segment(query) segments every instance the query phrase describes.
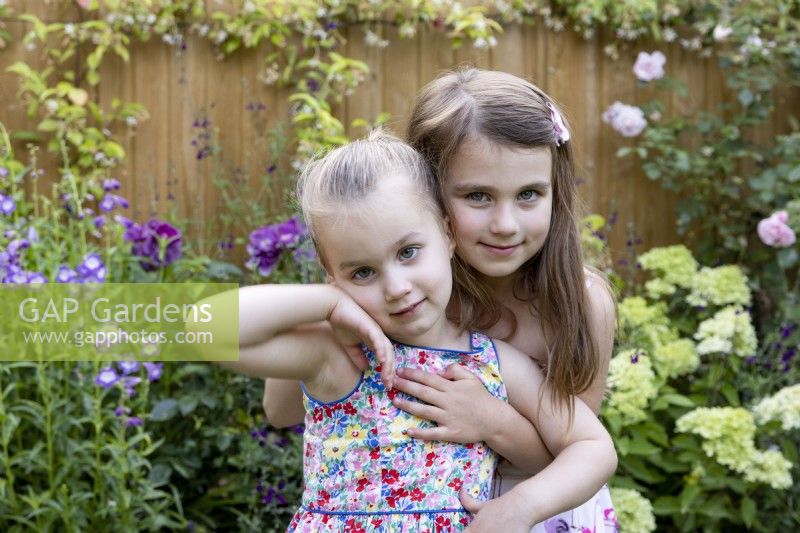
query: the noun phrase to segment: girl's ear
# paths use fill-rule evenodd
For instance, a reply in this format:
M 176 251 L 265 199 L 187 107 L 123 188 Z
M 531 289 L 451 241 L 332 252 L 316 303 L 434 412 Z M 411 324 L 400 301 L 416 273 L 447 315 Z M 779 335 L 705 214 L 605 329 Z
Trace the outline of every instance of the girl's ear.
M 452 222 L 450 217 L 446 215 L 443 221 L 445 233 L 447 239 L 450 256 L 451 258 L 453 257 L 456 244 L 454 234 Z
M 330 274 L 326 272 L 325 277 L 326 283 L 333 285 L 336 285 L 334 277 L 330 275 Z

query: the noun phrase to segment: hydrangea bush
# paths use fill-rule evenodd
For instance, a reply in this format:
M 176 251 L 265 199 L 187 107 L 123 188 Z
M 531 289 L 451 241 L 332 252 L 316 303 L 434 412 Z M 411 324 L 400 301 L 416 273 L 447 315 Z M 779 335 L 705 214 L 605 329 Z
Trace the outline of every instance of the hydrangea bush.
M 609 368 L 609 395 L 601 413 L 617 447 L 621 465 L 611 485 L 634 492 L 637 496 L 622 492 L 621 502 L 641 497 L 648 499 L 659 524 L 683 530 L 790 527 L 796 517 L 790 503 L 792 497 L 780 493 L 794 490 L 798 443 L 798 396 L 796 387 L 788 387 L 761 398 L 764 386 L 747 377 L 753 374 L 762 355 L 750 312 L 752 297 L 747 278 L 738 266 L 726 265 L 713 268 L 702 266 L 684 245 L 652 249 L 639 257 L 639 266 L 650 275 L 640 294 L 626 297 L 618 305 L 619 325 L 618 346 Z M 656 523 L 647 505 L 636 504 L 626 510 L 616 499 L 622 531 L 653 531 Z M 633 507 L 642 510 L 637 514 L 630 514 Z

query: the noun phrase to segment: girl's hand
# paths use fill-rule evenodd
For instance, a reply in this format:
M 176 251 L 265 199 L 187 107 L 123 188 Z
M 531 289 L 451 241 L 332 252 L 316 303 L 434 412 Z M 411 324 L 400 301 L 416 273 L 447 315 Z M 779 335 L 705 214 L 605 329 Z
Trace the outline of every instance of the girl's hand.
M 465 509 L 476 516 L 463 533 L 492 533 L 499 531 L 506 533 L 529 533 L 532 525 L 527 523 L 520 516 L 520 510 L 524 505 L 524 501 L 518 501 L 518 496 L 514 492 L 510 492 L 498 498 L 486 501 L 481 501 L 474 498 L 467 493 L 465 488 L 460 493 L 460 500 Z
M 490 434 L 492 429 L 486 426 L 492 421 L 492 409 L 496 402 L 505 403 L 491 395 L 480 380 L 470 371 L 458 364 L 451 364 L 439 375 L 408 368 L 398 369 L 398 376 L 395 381 L 395 388 L 426 403 L 405 400 L 396 395 L 393 401 L 395 406 L 413 415 L 435 422 L 438 426 L 427 428 L 408 428 L 408 435 L 414 438 L 430 441 L 435 440 L 462 443 L 470 443 L 486 440 L 485 435 Z
M 381 366 L 381 378 L 388 390 L 392 389 L 395 378 L 395 360 L 394 347 L 376 322 L 351 298 L 343 294 L 333 308 L 328 318 L 336 337 L 348 355 L 358 368 L 364 370 L 368 365 L 368 361 L 360 346 L 362 342 L 374 352 L 377 359 Z

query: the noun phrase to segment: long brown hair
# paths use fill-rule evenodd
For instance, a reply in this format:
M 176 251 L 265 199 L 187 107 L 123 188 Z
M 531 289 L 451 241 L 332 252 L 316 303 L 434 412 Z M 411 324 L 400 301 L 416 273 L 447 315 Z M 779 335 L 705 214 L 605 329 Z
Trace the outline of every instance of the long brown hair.
M 583 256 L 577 222 L 577 197 L 571 141 L 558 143 L 548 104 L 559 110 L 557 104 L 536 86 L 525 80 L 507 73 L 467 68 L 445 73 L 424 87 L 415 102 L 408 129 L 408 142 L 421 153 L 434 170 L 439 186 L 440 199 L 443 203 L 443 190 L 448 170 L 464 141 L 482 136 L 490 141 L 514 148 L 549 147 L 552 163 L 552 189 L 553 199 L 550 229 L 541 250 L 518 270 L 514 285 L 514 296 L 530 302 L 532 312 L 536 313 L 553 334 L 545 339 L 549 351 L 545 374 L 554 400 L 567 403 L 571 419 L 574 409 L 572 397 L 588 389 L 599 372 L 600 362 L 599 351 L 591 333 L 589 303 L 587 298 Z M 497 323 L 505 309 L 473 268 L 456 256 L 454 265 L 456 321 L 464 327 L 486 329 Z

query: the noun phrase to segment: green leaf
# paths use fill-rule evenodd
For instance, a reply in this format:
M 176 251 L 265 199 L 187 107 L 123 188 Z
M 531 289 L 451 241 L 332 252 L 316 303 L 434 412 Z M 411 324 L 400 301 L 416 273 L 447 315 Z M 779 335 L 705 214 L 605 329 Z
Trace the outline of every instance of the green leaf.
M 185 416 L 191 414 L 195 409 L 198 403 L 198 397 L 191 395 L 184 395 L 179 398 L 178 404 L 181 414 Z
M 756 517 L 756 503 L 751 499 L 745 496 L 742 500 L 740 510 L 742 518 L 745 524 L 748 528 L 752 527 Z
M 673 496 L 660 496 L 652 502 L 654 515 L 677 515 L 680 511 L 680 504 L 677 497 Z
M 171 398 L 157 402 L 154 406 L 149 418 L 151 421 L 167 421 L 174 417 L 178 411 L 178 402 Z
M 630 473 L 635 478 L 650 484 L 658 483 L 664 480 L 664 476 L 658 472 L 648 467 L 640 458 L 633 456 L 628 456 L 623 459 L 620 462 L 622 469 Z
M 690 507 L 701 493 L 701 489 L 699 485 L 691 483 L 685 484 L 679 498 L 681 510 L 679 511 L 682 513 L 687 513 Z

